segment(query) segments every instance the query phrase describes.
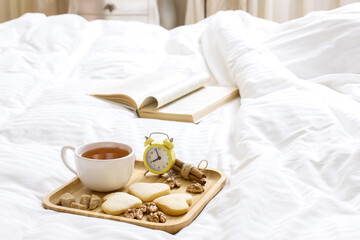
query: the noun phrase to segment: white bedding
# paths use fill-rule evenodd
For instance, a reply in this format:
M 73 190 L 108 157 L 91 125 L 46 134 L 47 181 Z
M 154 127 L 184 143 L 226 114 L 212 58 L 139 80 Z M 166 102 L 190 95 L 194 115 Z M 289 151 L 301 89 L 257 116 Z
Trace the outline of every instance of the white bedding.
M 360 239 L 360 102 L 360 4 L 353 4 L 333 11 L 312 13 L 302 18 L 281 25 L 252 17 L 241 11 L 219 13 L 195 25 L 185 26 L 168 31 L 158 26 L 132 22 L 100 21 L 88 22 L 76 15 L 45 16 L 40 14 L 27 14 L 18 19 L 0 25 L 0 196 L 2 208 L 0 214 L 0 239 L 150 239 L 277 239 Z M 143 137 L 154 131 L 164 131 L 174 138 L 177 157 L 195 164 L 204 159 L 208 160 L 210 168 L 220 169 L 229 177 L 225 187 L 202 211 L 195 221 L 175 235 L 120 222 L 62 213 L 44 209 L 42 205 L 43 197 L 75 176 L 61 163 L 59 151 L 64 144 L 76 146 L 95 141 L 116 141 L 130 143 L 139 159 L 143 155 Z M 241 98 L 231 102 L 197 124 L 136 118 L 134 113 L 114 103 L 93 98 L 85 94 L 89 91 L 139 72 L 156 71 L 181 71 L 191 74 L 207 70 L 213 75 L 212 84 L 239 86 Z

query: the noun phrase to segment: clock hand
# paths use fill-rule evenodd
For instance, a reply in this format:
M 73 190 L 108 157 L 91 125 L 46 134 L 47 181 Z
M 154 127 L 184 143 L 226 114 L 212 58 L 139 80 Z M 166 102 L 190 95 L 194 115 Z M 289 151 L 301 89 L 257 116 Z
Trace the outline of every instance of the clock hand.
M 159 155 L 157 149 L 155 147 L 155 150 L 157 154 L 157 155 L 159 159 Z
M 159 155 L 158 158 L 155 159 L 151 162 L 154 162 L 158 160 L 161 160 L 161 157 Z

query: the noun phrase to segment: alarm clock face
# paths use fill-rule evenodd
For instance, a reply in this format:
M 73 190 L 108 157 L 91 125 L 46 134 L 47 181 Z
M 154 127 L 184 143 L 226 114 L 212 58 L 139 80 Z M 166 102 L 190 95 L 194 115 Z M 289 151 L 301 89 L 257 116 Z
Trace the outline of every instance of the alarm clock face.
M 146 160 L 147 164 L 152 170 L 157 171 L 162 171 L 168 167 L 169 161 L 169 156 L 164 148 L 156 146 L 155 146 L 148 150 L 148 151 L 146 155 Z

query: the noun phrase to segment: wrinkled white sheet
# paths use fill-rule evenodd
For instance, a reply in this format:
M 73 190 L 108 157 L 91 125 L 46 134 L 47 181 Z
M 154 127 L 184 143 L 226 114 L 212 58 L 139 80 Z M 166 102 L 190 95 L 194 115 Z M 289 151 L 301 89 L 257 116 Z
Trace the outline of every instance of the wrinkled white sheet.
M 150 237 L 155 239 L 359 239 L 360 139 L 360 67 L 359 63 L 360 49 L 360 4 L 353 4 L 333 11 L 312 13 L 302 18 L 279 25 L 252 17 L 241 11 L 219 13 L 197 24 L 178 28 L 168 31 L 158 26 L 136 23 L 109 21 L 88 22 L 76 15 L 65 15 L 49 17 L 39 14 L 27 14 L 20 18 L 0 25 L 0 197 L 3 208 L 0 214 L 0 239 L 146 239 Z M 84 143 L 103 140 L 126 142 L 132 145 L 138 157 L 142 156 L 144 136 L 154 131 L 163 131 L 174 137 L 177 157 L 195 164 L 205 157 L 210 167 L 222 170 L 229 178 L 222 191 L 208 204 L 195 221 L 175 235 L 120 222 L 74 215 L 47 210 L 42 207 L 42 198 L 74 176 L 61 162 L 59 152 L 63 145 L 80 145 Z M 136 118 L 133 112 L 120 107 L 115 103 L 104 101 L 87 96 L 86 92 L 139 72 L 157 70 L 163 71 L 176 70 L 191 73 L 208 70 L 214 77 L 211 84 L 238 85 L 242 98 L 232 102 L 197 124 Z

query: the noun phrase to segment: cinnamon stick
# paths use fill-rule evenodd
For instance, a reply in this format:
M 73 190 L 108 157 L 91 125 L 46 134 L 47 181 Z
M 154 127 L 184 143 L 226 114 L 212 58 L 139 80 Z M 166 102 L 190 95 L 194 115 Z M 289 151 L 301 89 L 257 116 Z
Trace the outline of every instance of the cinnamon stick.
M 179 173 L 181 172 L 181 168 L 175 164 L 172 168 L 173 170 Z
M 189 180 L 197 182 L 201 184 L 202 185 L 204 185 L 206 182 L 206 180 L 202 178 L 198 178 L 194 175 L 190 173 L 189 174 L 188 176 Z M 175 171 L 180 173 L 181 172 L 181 168 L 179 166 L 175 165 L 171 168 Z
M 192 174 L 198 178 L 200 179 L 202 178 L 206 178 L 206 175 L 201 172 L 201 171 L 194 167 L 194 168 L 191 169 L 190 172 Z M 178 159 L 175 160 L 175 165 L 179 166 L 181 170 L 182 166 L 183 167 L 184 164 L 185 163 Z
M 201 185 L 205 185 L 206 184 L 206 180 L 205 179 L 201 179 L 196 178 L 196 179 L 192 181 L 194 181 L 201 184 Z

